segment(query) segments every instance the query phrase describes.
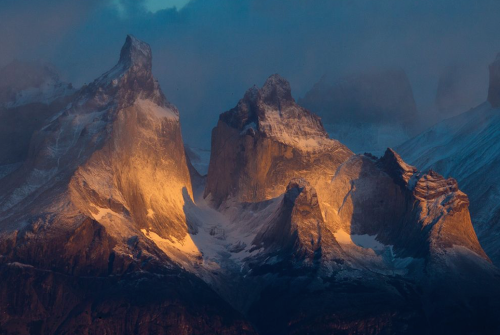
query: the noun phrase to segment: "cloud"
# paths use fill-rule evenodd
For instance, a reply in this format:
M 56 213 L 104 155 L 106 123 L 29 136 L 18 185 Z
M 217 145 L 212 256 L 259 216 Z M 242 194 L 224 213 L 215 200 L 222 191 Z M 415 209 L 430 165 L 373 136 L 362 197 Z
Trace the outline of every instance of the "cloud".
M 173 8 L 181 9 L 188 4 L 190 0 L 147 0 L 145 5 L 147 9 L 148 10 L 154 13 L 160 10 L 166 9 Z
M 2 49 L 0 53 L 0 65 L 5 65 L 5 63 L 15 58 L 26 58 L 33 54 L 39 57 L 47 56 L 57 45 L 65 34 L 79 24 L 85 21 L 92 10 L 104 1 L 92 0 L 81 1 L 79 0 L 48 0 L 44 1 L 28 0 L 19 1 L 11 0 L 3 0 L 0 4 L 0 45 Z
M 412 83 L 419 107 L 423 110 L 433 102 L 439 74 L 452 64 L 467 64 L 471 72 L 482 73 L 471 77 L 471 87 L 485 87 L 487 83 L 487 65 L 500 49 L 500 20 L 496 17 L 500 10 L 500 2 L 493 0 L 433 0 L 407 1 L 385 0 L 313 0 L 193 0 L 181 7 L 167 8 L 155 11 L 149 7 L 152 3 L 128 0 L 121 1 L 128 15 L 119 15 L 115 5 L 81 5 L 79 1 L 65 1 L 64 9 L 62 2 L 53 0 L 54 5 L 43 9 L 32 0 L 34 8 L 29 10 L 23 5 L 11 10 L 12 15 L 27 18 L 38 9 L 52 19 L 60 9 L 72 19 L 60 18 L 53 27 L 49 19 L 12 35 L 8 31 L 11 24 L 0 26 L 0 36 L 6 36 L 15 47 L 4 58 L 14 57 L 16 53 L 28 51 L 33 55 L 46 54 L 76 84 L 90 81 L 115 63 L 126 34 L 131 33 L 151 44 L 154 55 L 154 70 L 168 98 L 179 107 L 185 140 L 191 144 L 208 146 L 211 128 L 215 126 L 219 114 L 235 105 L 246 89 L 254 84 L 261 85 L 268 75 L 277 72 L 290 80 L 295 98 L 303 95 L 325 73 L 335 76 L 380 67 L 399 67 L 405 69 Z M 29 36 L 32 29 L 39 30 L 38 37 Z M 30 47 L 20 47 L 22 40 Z M 83 16 L 74 14 L 83 10 Z
M 116 7 L 118 13 L 121 17 L 125 19 L 135 15 L 136 13 L 145 11 L 148 12 L 155 13 L 161 10 L 174 8 L 179 10 L 186 6 L 191 0 L 111 0 L 111 4 Z

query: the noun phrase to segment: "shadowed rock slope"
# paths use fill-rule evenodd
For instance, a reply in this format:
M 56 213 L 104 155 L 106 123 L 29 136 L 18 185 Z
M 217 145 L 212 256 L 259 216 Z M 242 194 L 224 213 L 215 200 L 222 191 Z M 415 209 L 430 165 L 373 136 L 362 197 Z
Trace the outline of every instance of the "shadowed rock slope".
M 289 93 L 289 84 L 283 79 L 273 74 L 261 89 L 250 89 L 235 108 L 221 115 L 213 134 L 211 163 L 205 191 L 205 198 L 237 227 L 241 235 L 233 236 L 231 223 L 224 227 L 224 239 L 242 247 L 225 249 L 238 265 L 237 272 L 244 275 L 239 287 L 238 296 L 226 293 L 226 298 L 252 319 L 260 331 L 266 334 L 311 333 L 330 333 L 343 331 L 347 334 L 383 334 L 468 333 L 480 328 L 479 333 L 489 333 L 498 330 L 494 320 L 499 307 L 495 297 L 499 296 L 499 272 L 481 248 L 471 223 L 468 209 L 469 201 L 453 178 L 445 178 L 433 171 L 422 173 L 404 162 L 396 152 L 390 149 L 379 159 L 371 155 L 354 155 L 338 142 L 328 138 L 317 118 L 296 104 Z M 231 266 L 214 256 L 214 260 L 231 274 Z M 301 146 L 303 138 L 315 139 L 316 146 Z M 223 279 L 213 281 L 215 286 L 225 286 Z
M 292 97 L 289 83 L 276 74 L 268 78 L 262 88 L 253 87 L 246 92 L 244 98 L 239 101 L 236 107 L 220 116 L 219 121 L 212 133 L 212 151 L 205 194 L 215 206 L 219 206 L 226 200 L 230 199 L 241 202 L 253 202 L 267 200 L 284 193 L 290 180 L 295 177 L 303 177 L 309 181 L 320 195 L 324 192 L 323 186 L 327 184 L 340 164 L 352 155 L 351 151 L 337 141 L 329 138 L 322 125 L 320 118 L 295 103 Z
M 405 159 L 421 169 L 432 169 L 445 176 L 453 176 L 470 199 L 470 209 L 474 228 L 485 251 L 496 265 L 500 265 L 500 209 L 498 205 L 500 196 L 500 176 L 498 172 L 500 168 L 499 142 L 500 136 L 500 111 L 498 103 L 500 76 L 500 61 L 498 57 L 490 66 L 490 84 L 488 94 L 488 101 L 466 112 L 437 124 L 428 130 L 401 145 L 398 150 Z
M 151 47 L 130 35 L 123 46 L 117 66 L 75 93 L 69 105 L 44 122 L 31 141 L 29 153 L 23 165 L 0 181 L 0 332 L 26 334 L 320 334 L 493 334 L 498 332 L 499 270 L 493 266 L 478 242 L 469 217 L 467 196 L 459 190 L 457 182 L 432 171 L 421 173 L 389 148 L 380 159 L 370 155 L 355 155 L 341 143 L 328 137 L 318 117 L 295 103 L 287 80 L 273 74 L 260 89 L 251 88 L 234 109 L 222 114 L 213 132 L 212 153 L 208 177 L 198 175 L 185 154 L 177 109 L 166 100 L 151 72 Z
M 192 188 L 181 135 L 177 109 L 166 100 L 151 72 L 152 59 L 149 45 L 128 35 L 117 65 L 90 84 L 77 91 L 71 103 L 51 119 L 34 135 L 27 160 L 21 167 L 0 181 L 0 243 L 2 271 L 0 328 L 2 333 L 36 334 L 71 334 L 104 333 L 127 334 L 209 334 L 253 334 L 252 327 L 202 280 L 184 270 L 145 235 L 182 241 L 188 230 L 183 208 L 185 195 L 192 197 Z

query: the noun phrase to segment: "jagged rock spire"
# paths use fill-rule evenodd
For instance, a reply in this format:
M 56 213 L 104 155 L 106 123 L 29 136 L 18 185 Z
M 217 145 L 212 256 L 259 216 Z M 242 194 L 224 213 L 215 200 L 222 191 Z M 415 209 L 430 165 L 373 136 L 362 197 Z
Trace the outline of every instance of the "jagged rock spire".
M 322 215 L 319 203 L 318 195 L 315 189 L 306 179 L 298 177 L 291 180 L 288 184 L 278 216 L 271 224 L 258 234 L 254 242 L 255 245 L 264 246 L 277 253 L 284 259 L 305 260 L 312 261 L 320 258 L 323 252 L 329 255 L 338 253 L 338 246 L 333 236 L 327 229 Z
M 408 187 L 412 188 L 410 180 L 417 172 L 416 168 L 404 162 L 402 158 L 391 148 L 387 148 L 387 149 L 384 155 L 380 160 L 380 165 L 381 163 L 384 169 L 393 179 L 397 184 L 404 187 Z
M 154 101 L 157 105 L 171 108 L 176 115 L 178 113 L 174 106 L 169 103 L 164 96 L 157 81 L 153 76 L 152 71 L 152 53 L 149 45 L 131 35 L 128 35 L 121 50 L 119 62 L 110 70 L 94 81 L 85 92 L 87 94 L 93 94 L 92 92 L 98 92 L 106 91 L 106 96 L 118 96 L 122 102 L 133 103 L 137 97 Z
M 295 142 L 300 142 L 300 138 L 305 137 L 309 139 L 318 138 L 329 138 L 323 126 L 319 117 L 298 105 L 293 98 L 291 94 L 291 88 L 289 82 L 278 74 L 273 74 L 268 78 L 260 89 L 254 86 L 247 91 L 236 107 L 220 115 L 220 120 L 233 127 L 240 130 L 248 130 L 250 126 L 269 137 L 274 137 L 280 141 L 290 140 L 296 144 Z
M 318 116 L 298 105 L 291 95 L 290 84 L 276 73 L 267 79 L 262 88 L 251 87 L 234 108 L 221 114 L 217 125 L 212 134 L 212 151 L 205 195 L 210 197 L 215 206 L 220 206 L 222 202 L 230 197 L 249 202 L 260 201 L 275 197 L 283 193 L 291 179 L 300 176 L 309 179 L 320 195 L 324 188 L 318 184 L 318 174 L 327 171 L 332 175 L 340 163 L 344 162 L 352 153 L 349 149 L 337 141 L 329 138 Z M 309 165 L 314 161 L 313 168 Z
M 272 75 L 268 78 L 259 92 L 263 101 L 267 104 L 271 105 L 278 106 L 283 102 L 293 102 L 294 100 L 291 94 L 291 88 L 289 82 L 278 74 L 277 73 Z
M 150 46 L 146 43 L 138 39 L 131 35 L 127 35 L 126 41 L 121 50 L 120 55 L 120 59 L 119 63 L 124 65 L 128 67 L 134 66 L 138 66 L 142 67 L 146 70 L 151 71 L 152 65 L 152 54 Z

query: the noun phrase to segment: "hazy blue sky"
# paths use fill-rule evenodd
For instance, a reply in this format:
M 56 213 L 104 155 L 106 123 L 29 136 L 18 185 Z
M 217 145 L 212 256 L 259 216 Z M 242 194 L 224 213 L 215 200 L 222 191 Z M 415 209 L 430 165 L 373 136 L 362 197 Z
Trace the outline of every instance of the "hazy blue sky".
M 261 85 L 269 74 L 278 72 L 290 80 L 295 98 L 303 95 L 325 72 L 333 77 L 374 68 L 399 67 L 405 69 L 411 80 L 419 107 L 423 110 L 433 101 L 439 75 L 446 66 L 457 64 L 466 68 L 470 76 L 470 88 L 464 90 L 479 100 L 486 96 L 487 66 L 500 49 L 500 0 L 423 0 L 417 1 L 359 0 L 79 0 L 1 0 L 0 5 L 0 67 L 13 59 L 45 59 L 55 64 L 67 79 L 78 85 L 91 81 L 115 63 L 127 32 L 151 44 L 154 57 L 154 70 L 168 98 L 179 107 L 185 140 L 194 145 L 209 146 L 210 132 L 220 113 L 234 106 L 247 88 L 255 84 Z
M 145 0 L 143 4 L 145 10 L 155 13 L 160 10 L 175 8 L 179 10 L 183 8 L 191 0 Z M 118 9 L 121 13 L 126 13 L 127 9 L 127 2 L 120 0 L 113 0 L 113 3 Z

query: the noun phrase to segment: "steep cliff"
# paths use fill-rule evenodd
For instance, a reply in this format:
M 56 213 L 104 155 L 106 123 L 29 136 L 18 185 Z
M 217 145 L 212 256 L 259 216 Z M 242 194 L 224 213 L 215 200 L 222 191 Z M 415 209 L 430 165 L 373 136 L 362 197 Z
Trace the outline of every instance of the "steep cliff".
M 451 176 L 457 180 L 462 190 L 467 194 L 470 201 L 470 208 L 473 225 L 483 248 L 495 264 L 500 264 L 500 257 L 498 235 L 500 213 L 498 205 L 500 194 L 499 184 L 500 178 L 497 172 L 499 167 L 499 140 L 500 115 L 495 96 L 499 95 L 497 66 L 498 68 L 498 58 L 490 66 L 490 84 L 488 94 L 488 101 L 459 115 L 442 122 L 396 148 L 406 160 L 421 169 L 432 169 L 445 176 Z
M 499 332 L 497 319 L 500 301 L 499 271 L 490 261 L 478 242 L 468 214 L 469 201 L 455 180 L 431 171 L 423 173 L 405 162 L 395 151 L 388 148 L 381 159 L 369 154 L 355 155 L 338 141 L 329 138 L 317 116 L 294 103 L 289 83 L 277 75 L 271 76 L 261 89 L 251 88 L 234 109 L 222 114 L 213 132 L 212 153 L 208 177 L 199 175 L 187 157 L 180 130 L 179 113 L 165 98 L 151 72 L 152 59 L 150 46 L 128 35 L 117 66 L 74 94 L 71 103 L 47 120 L 34 135 L 24 164 L 0 181 L 0 333 L 41 334 L 108 333 L 133 334 L 334 334 L 490 334 Z
M 325 186 L 334 174 L 337 167 L 352 155 L 351 151 L 337 141 L 329 138 L 322 125 L 320 118 L 296 104 L 292 97 L 289 83 L 278 75 L 272 75 L 261 89 L 250 88 L 235 108 L 221 115 L 217 126 L 213 129 L 211 157 L 205 194 L 217 207 L 229 199 L 240 202 L 256 202 L 270 199 L 284 193 L 290 180 L 296 177 L 305 178 L 316 190 L 321 197 Z
M 14 291 L 2 290 L 2 331 L 9 333 L 62 333 L 89 332 L 132 333 L 253 333 L 251 327 L 203 281 L 182 269 L 171 254 L 166 254 L 157 244 L 173 250 L 187 238 L 189 229 L 184 211 L 185 201 L 192 201 L 192 187 L 182 139 L 177 109 L 166 100 L 151 72 L 152 59 L 150 46 L 129 35 L 122 49 L 117 65 L 90 84 L 77 91 L 71 103 L 44 124 L 32 139 L 28 157 L 21 168 L 0 181 L 0 248 L 2 255 L 2 287 L 17 287 Z

